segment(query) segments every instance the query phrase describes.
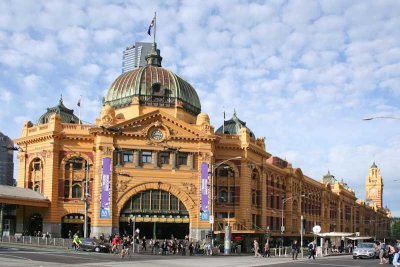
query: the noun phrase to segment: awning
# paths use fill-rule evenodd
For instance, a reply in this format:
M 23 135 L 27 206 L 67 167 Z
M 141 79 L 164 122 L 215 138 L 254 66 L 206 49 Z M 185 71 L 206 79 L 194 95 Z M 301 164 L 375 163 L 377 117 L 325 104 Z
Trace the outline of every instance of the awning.
M 374 239 L 374 237 L 370 237 L 366 236 L 367 237 L 363 237 L 357 236 L 359 237 L 346 237 L 347 239 L 352 240 L 363 240 Z
M 354 233 L 338 232 L 329 232 L 325 233 L 319 233 L 318 236 L 325 237 L 346 237 L 354 235 Z
M 41 194 L 31 189 L 18 187 L 8 186 L 4 185 L 0 185 L 0 203 L 18 205 L 24 206 L 43 207 L 49 207 L 50 203 L 49 199 Z

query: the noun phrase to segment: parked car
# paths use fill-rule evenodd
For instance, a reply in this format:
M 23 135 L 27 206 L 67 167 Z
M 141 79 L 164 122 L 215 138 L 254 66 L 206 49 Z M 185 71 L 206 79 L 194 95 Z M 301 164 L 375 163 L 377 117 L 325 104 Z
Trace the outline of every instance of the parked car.
M 362 258 L 378 258 L 379 256 L 379 250 L 378 246 L 374 243 L 361 243 L 354 249 L 353 254 L 353 259 Z
M 109 252 L 110 250 L 110 245 L 108 244 L 99 242 L 99 240 L 88 238 L 82 238 L 81 241 L 80 248 L 81 250 L 99 252 Z

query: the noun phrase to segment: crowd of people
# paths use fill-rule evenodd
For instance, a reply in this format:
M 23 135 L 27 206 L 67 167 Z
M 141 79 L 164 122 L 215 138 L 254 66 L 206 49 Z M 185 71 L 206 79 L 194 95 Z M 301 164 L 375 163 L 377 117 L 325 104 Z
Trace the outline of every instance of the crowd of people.
M 175 254 L 184 256 L 187 255 L 192 256 L 201 253 L 207 255 L 212 255 L 211 243 L 205 240 L 199 241 L 191 241 L 187 235 L 183 240 L 179 240 L 172 235 L 170 239 L 148 239 L 144 236 L 140 237 L 137 233 L 135 236 L 129 235 L 112 234 L 106 239 L 103 233 L 99 238 L 94 238 L 100 243 L 106 244 L 107 242 L 110 246 L 110 252 L 116 255 L 123 257 L 132 253 L 136 253 L 147 252 L 154 255 L 164 255 Z M 79 231 L 73 235 L 69 232 L 69 238 L 72 239 L 72 246 L 75 250 L 79 249 L 82 242 L 79 236 Z

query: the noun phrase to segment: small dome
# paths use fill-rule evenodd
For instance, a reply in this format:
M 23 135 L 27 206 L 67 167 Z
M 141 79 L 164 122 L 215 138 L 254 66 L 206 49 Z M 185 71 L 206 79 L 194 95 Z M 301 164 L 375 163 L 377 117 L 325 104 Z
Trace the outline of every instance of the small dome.
M 204 123 L 210 124 L 210 119 L 208 114 L 204 113 L 199 113 L 201 114 L 198 114 L 196 122 L 197 125 L 200 125 Z
M 201 106 L 199 98 L 194 88 L 186 81 L 171 71 L 161 67 L 161 58 L 157 53 L 155 44 L 153 44 L 152 51 L 147 57 L 147 65 L 121 74 L 111 85 L 103 102 L 104 105 L 108 104 L 115 108 L 120 108 L 130 105 L 133 97 L 138 97 L 140 105 L 167 107 L 175 107 L 177 102 L 181 102 L 183 109 L 195 115 L 199 114 L 201 110 Z
M 40 116 L 37 122 L 37 125 L 44 124 L 48 123 L 50 121 L 50 117 L 54 114 L 58 114 L 62 123 L 79 123 L 79 118 L 74 115 L 72 109 L 69 109 L 64 106 L 62 97 L 61 97 L 57 106 L 49 108 L 47 108 L 47 112 Z
M 218 128 L 216 132 L 218 134 L 226 134 L 237 135 L 240 133 L 240 129 L 243 128 L 243 127 L 248 129 L 250 133 L 250 137 L 253 138 L 255 138 L 255 136 L 253 132 L 247 127 L 245 122 L 241 121 L 237 116 L 235 111 L 233 115 L 233 116 L 230 120 L 226 121 L 224 121 L 224 125 Z

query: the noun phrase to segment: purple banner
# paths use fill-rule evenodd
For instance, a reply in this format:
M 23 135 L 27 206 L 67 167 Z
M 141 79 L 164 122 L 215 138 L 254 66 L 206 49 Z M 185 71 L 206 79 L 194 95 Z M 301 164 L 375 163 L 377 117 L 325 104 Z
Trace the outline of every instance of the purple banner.
M 209 220 L 209 200 L 208 179 L 208 163 L 203 162 L 201 165 L 201 180 L 200 191 L 201 195 L 200 197 L 201 201 L 200 208 L 200 219 L 203 220 Z
M 111 158 L 103 158 L 102 173 L 101 185 L 100 202 L 100 218 L 110 218 L 110 172 Z

